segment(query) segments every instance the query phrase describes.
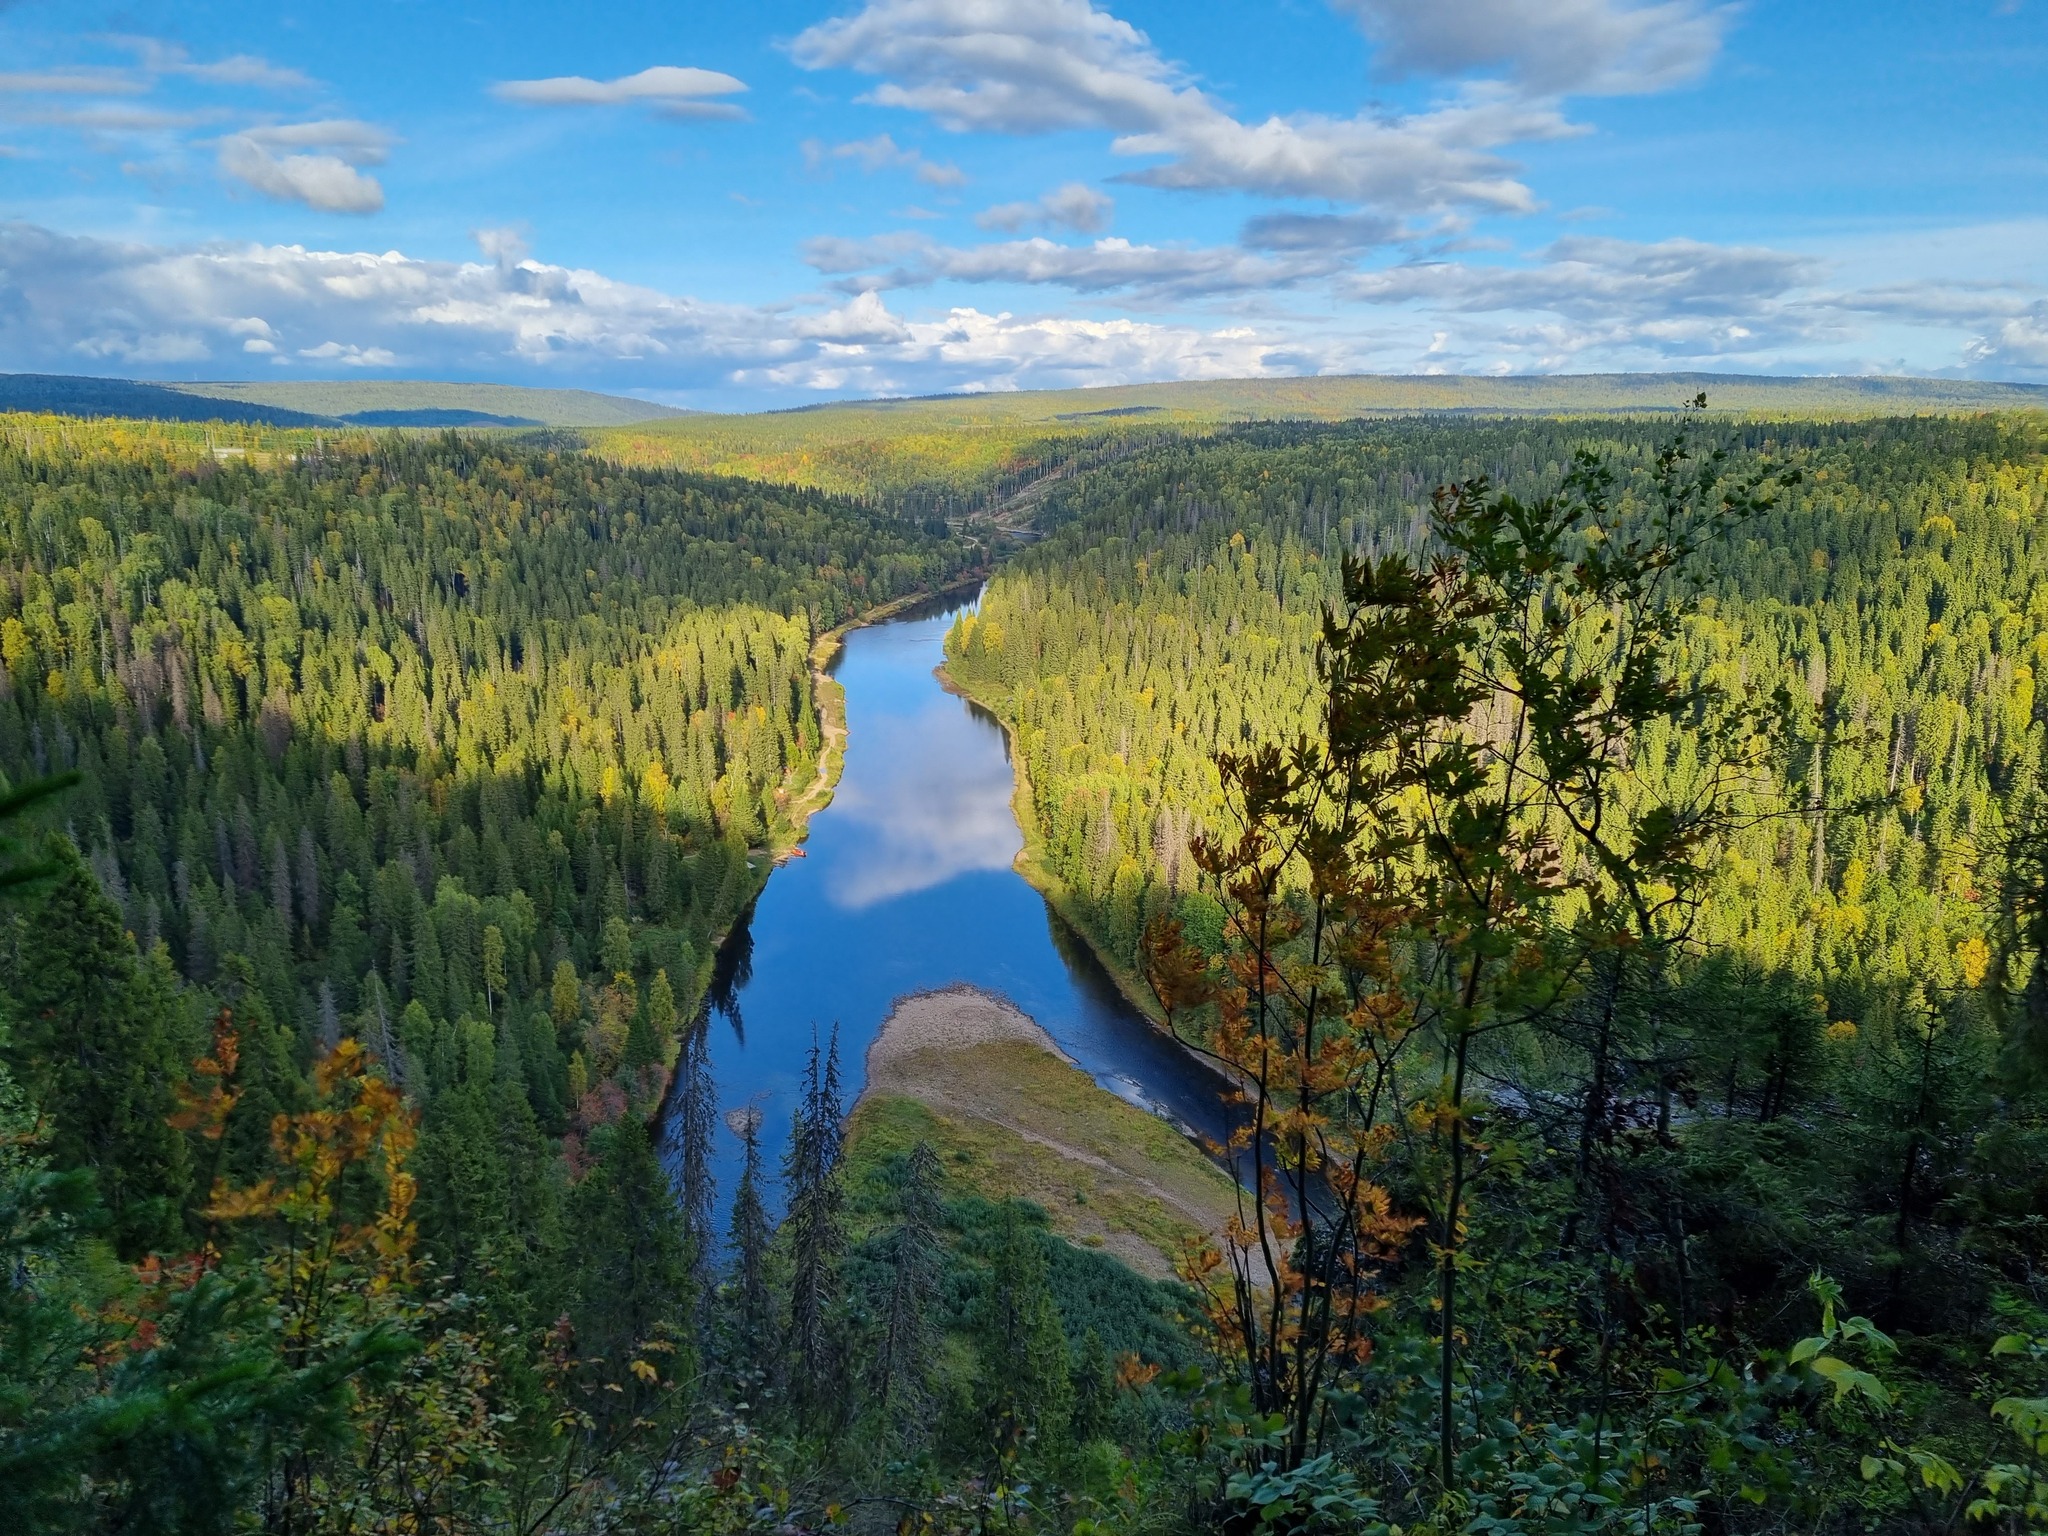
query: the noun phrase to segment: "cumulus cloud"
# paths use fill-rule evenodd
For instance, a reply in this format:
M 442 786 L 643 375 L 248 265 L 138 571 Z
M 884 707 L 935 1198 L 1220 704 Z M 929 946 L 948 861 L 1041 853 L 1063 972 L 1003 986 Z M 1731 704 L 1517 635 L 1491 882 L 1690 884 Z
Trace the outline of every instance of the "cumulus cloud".
M 2035 303 L 2023 314 L 2000 320 L 1970 342 L 1966 350 L 1971 362 L 1981 370 L 1992 372 L 2048 370 L 2048 303 Z
M 1389 244 L 1403 238 L 1406 233 L 1399 221 L 1379 214 L 1317 215 L 1281 213 L 1255 216 L 1246 222 L 1239 240 L 1251 249 L 1273 251 L 1351 251 Z
M 792 326 L 792 333 L 799 337 L 845 346 L 869 347 L 896 344 L 909 339 L 911 332 L 902 320 L 888 312 L 879 292 L 869 291 L 857 295 L 844 306 L 819 316 L 798 319 Z
M 892 235 L 870 240 L 820 238 L 805 245 L 805 259 L 821 273 L 854 275 L 846 286 L 866 291 L 927 285 L 939 281 L 1059 286 L 1084 294 L 1126 292 L 1145 300 L 1189 299 L 1286 289 L 1335 271 L 1342 261 L 1320 252 L 1266 258 L 1234 247 L 1152 246 L 1110 236 L 1085 245 L 1067 245 L 1042 237 L 965 247 L 945 246 L 914 235 Z
M 1296 371 L 1273 360 L 1276 339 L 1244 326 L 1207 332 L 1195 326 L 1148 323 L 1126 318 L 1105 320 L 989 314 L 973 308 L 955 308 L 941 319 L 906 323 L 907 339 L 890 349 L 821 347 L 818 353 L 767 367 L 738 370 L 732 378 L 739 385 L 882 394 L 952 390 L 988 391 L 1097 386 L 1173 380 L 1241 378 Z
M 1081 183 L 1070 182 L 1033 201 L 1015 202 L 994 206 L 977 215 L 976 222 L 981 227 L 1015 232 L 1031 225 L 1062 227 L 1084 234 L 1096 233 L 1107 227 L 1114 205 L 1111 198 Z
M 894 312 L 879 286 L 837 304 L 717 305 L 538 260 L 508 231 L 478 231 L 479 258 L 457 262 L 286 245 L 158 246 L 69 237 L 17 222 L 0 225 L 0 355 L 24 370 L 221 376 L 253 362 L 287 377 L 381 370 L 799 398 L 824 393 L 901 394 L 1345 371 L 1434 369 L 1538 371 L 1683 362 L 1762 368 L 1839 368 L 1872 353 L 1871 326 L 1919 327 L 1921 365 L 2009 377 L 2048 376 L 2048 304 L 2038 289 L 1927 285 L 1833 293 L 1813 286 L 1825 273 L 1798 254 L 1674 243 L 1560 242 L 1531 263 L 1460 267 L 1446 262 L 1336 276 L 1335 287 L 1371 301 L 1372 323 L 1307 314 L 1216 326 L 956 307 L 941 313 Z M 1298 282 L 1328 253 L 1274 252 L 1020 241 L 956 253 L 904 235 L 885 254 L 906 269 L 949 270 L 962 280 L 1057 284 L 1082 293 L 1172 287 L 1227 291 L 1232 283 Z M 1899 355 L 1889 329 L 1882 356 Z M 1232 263 L 1265 261 L 1257 275 Z
M 1554 242 L 1533 266 L 1481 266 L 1447 262 L 1404 265 L 1347 279 L 1349 296 L 1377 304 L 1423 300 L 1436 307 L 1470 311 L 1544 309 L 1584 317 L 1684 312 L 1723 313 L 1734 307 L 1775 301 L 1822 276 L 1825 269 L 1810 257 L 1761 247 L 1722 246 L 1686 239 L 1640 243 L 1605 237 L 1576 236 Z
M 1992 376 L 2033 373 L 2048 370 L 2048 303 L 2037 292 L 2010 283 L 1981 281 L 1947 282 L 1913 281 L 1821 296 L 1821 301 L 1839 309 L 1886 320 L 1953 329 L 1971 333 L 1963 351 L 1971 371 Z
M 1518 212 L 1534 207 L 1534 198 L 1492 151 L 1507 143 L 1558 137 L 1576 131 L 1553 107 L 1500 88 L 1471 87 L 1457 100 L 1423 113 L 1394 117 L 1303 114 L 1241 122 L 1158 52 L 1144 33 L 1086 0 L 867 0 L 859 11 L 815 25 L 793 40 L 792 55 L 804 68 L 847 68 L 881 80 L 865 100 L 927 113 L 949 130 L 1031 135 L 1085 127 L 1112 132 L 1114 153 L 1162 160 L 1124 178 L 1159 187 L 1321 198 L 1417 211 L 1472 206 Z
M 530 255 L 530 245 L 524 230 L 516 227 L 479 228 L 471 233 L 482 253 L 496 264 L 501 274 L 510 274 Z
M 1733 8 L 1690 0 L 1419 0 L 1331 0 L 1336 9 L 1351 15 L 1377 46 L 1375 71 L 1387 77 L 1411 74 L 1458 76 L 1496 70 L 1525 90 L 1539 95 L 1643 93 L 1666 89 L 1697 77 L 1717 55 Z
M 357 167 L 384 163 L 391 136 L 373 125 L 352 120 L 324 120 L 254 128 L 224 137 L 219 144 L 219 165 L 224 174 L 267 196 L 302 203 L 323 211 L 356 214 L 374 214 L 384 206 L 382 185 Z
M 803 141 L 801 149 L 808 166 L 814 171 L 833 161 L 852 161 L 869 173 L 891 168 L 911 169 L 919 181 L 936 188 L 949 189 L 964 185 L 969 177 L 951 162 L 932 162 L 918 148 L 899 146 L 886 131 L 871 138 L 828 146 L 816 138 Z
M 708 99 L 747 91 L 747 85 L 730 74 L 695 67 L 655 66 L 630 75 L 602 81 L 576 76 L 501 82 L 492 87 L 492 94 L 500 100 L 533 106 L 600 106 L 645 105 L 665 116 L 680 118 L 738 118 L 744 115 L 736 105 Z
M 623 368 L 646 387 L 897 393 L 1228 377 L 1275 371 L 1264 359 L 1280 338 L 1248 329 L 986 313 L 963 307 L 930 319 L 898 317 L 872 292 L 823 313 L 712 304 L 521 256 L 488 231 L 493 260 L 439 263 L 406 256 L 260 245 L 165 247 L 62 236 L 29 224 L 0 224 L 0 353 L 24 367 L 58 371 L 216 365 L 224 358 L 265 357 L 276 370 L 392 369 L 443 372 L 617 381 Z
M 395 353 L 380 347 L 365 347 L 329 340 L 314 347 L 301 349 L 296 354 L 302 358 L 354 368 L 388 368 L 396 364 L 398 359 Z
M 1602 237 L 1571 237 L 1553 243 L 1532 266 L 1475 265 L 1453 262 L 1416 263 L 1341 278 L 1338 287 L 1346 296 L 1372 304 L 1413 306 L 1434 314 L 1506 314 L 1523 318 L 1492 333 L 1502 345 L 1530 357 L 1535 366 L 1554 368 L 1589 350 L 1670 360 L 1754 356 L 1792 345 L 1838 341 L 1849 333 L 1842 305 L 1810 291 L 1826 269 L 1811 257 L 1759 247 L 1725 247 L 1684 239 L 1642 244 Z

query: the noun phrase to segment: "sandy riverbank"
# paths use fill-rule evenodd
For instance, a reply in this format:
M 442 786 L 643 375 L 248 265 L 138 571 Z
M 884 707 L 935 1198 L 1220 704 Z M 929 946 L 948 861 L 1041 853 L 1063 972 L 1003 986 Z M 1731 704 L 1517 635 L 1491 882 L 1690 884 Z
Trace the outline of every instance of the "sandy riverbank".
M 905 1067 L 918 1052 L 962 1050 L 1005 1041 L 1032 1044 L 1064 1061 L 1070 1061 L 1041 1026 L 1007 999 L 982 989 L 962 984 L 935 991 L 911 994 L 899 999 L 869 1049 L 866 1061 L 869 1082 Z
M 954 1180 L 989 1196 L 1023 1196 L 1045 1207 L 1062 1236 L 1115 1254 L 1143 1274 L 1165 1278 L 1188 1240 L 1219 1234 L 1236 1206 L 1229 1178 L 1172 1126 L 1105 1091 L 1065 1056 L 1041 1026 L 1007 1000 L 977 988 L 959 986 L 900 998 L 867 1053 L 867 1085 L 853 1117 L 853 1135 L 883 1146 L 930 1139 Z

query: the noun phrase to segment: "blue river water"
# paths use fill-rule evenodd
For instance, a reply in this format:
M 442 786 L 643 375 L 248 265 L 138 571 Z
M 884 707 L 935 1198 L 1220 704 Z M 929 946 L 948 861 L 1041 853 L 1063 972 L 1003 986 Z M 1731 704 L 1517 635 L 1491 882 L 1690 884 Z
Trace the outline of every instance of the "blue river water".
M 748 1107 L 760 1112 L 762 1148 L 772 1166 L 786 1143 L 808 1051 L 836 1027 L 849 1106 L 863 1085 L 865 1051 L 898 997 L 963 982 L 1001 993 L 1037 1020 L 1078 1064 L 1119 1097 L 1213 1137 L 1223 1130 L 1218 1081 L 1134 1010 L 1080 939 L 1011 866 L 1023 843 L 1012 809 L 1013 779 L 1006 734 L 991 716 L 939 684 L 943 635 L 970 601 L 953 598 L 850 633 L 833 670 L 846 695 L 848 737 L 842 777 L 831 805 L 812 818 L 804 855 L 774 870 L 756 906 L 723 946 L 710 1006 L 710 1061 L 720 1114 L 713 1166 L 722 1212 L 738 1176 L 741 1147 L 723 1117 Z

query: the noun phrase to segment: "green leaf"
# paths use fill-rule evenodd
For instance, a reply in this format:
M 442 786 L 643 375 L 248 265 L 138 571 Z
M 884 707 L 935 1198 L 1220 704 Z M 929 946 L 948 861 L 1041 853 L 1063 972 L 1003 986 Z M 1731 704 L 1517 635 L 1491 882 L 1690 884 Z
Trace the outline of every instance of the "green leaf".
M 1821 1356 L 1811 1361 L 1811 1369 L 1835 1388 L 1835 1402 L 1839 1403 L 1851 1392 L 1860 1393 L 1881 1407 L 1891 1407 L 1892 1400 L 1888 1392 L 1876 1377 L 1832 1356 Z

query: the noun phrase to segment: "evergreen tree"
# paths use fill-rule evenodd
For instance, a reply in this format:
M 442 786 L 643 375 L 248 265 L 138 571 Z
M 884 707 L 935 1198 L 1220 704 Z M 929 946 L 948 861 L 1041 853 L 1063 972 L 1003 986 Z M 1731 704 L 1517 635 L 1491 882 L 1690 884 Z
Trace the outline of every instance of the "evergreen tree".
M 604 1382 L 619 1389 L 618 1402 L 603 1414 L 608 1420 L 629 1417 L 653 1397 L 651 1385 L 630 1366 L 647 1348 L 672 1346 L 682 1336 L 693 1308 L 684 1224 L 671 1182 L 639 1117 L 629 1115 L 590 1134 L 594 1164 L 572 1190 L 565 1215 L 576 1270 L 575 1301 L 570 1308 L 579 1356 L 596 1362 Z
M 716 1267 L 717 1237 L 714 1226 L 716 1191 L 711 1162 L 717 1115 L 716 1087 L 711 1070 L 708 1015 L 702 1015 L 682 1045 L 673 1111 L 674 1139 L 679 1164 L 678 1193 L 689 1249 L 689 1260 L 694 1283 L 708 1308 Z M 656 983 L 665 983 L 665 977 L 658 973 Z M 708 1324 L 708 1309 L 702 1320 Z
M 755 1391 L 776 1380 L 780 1358 L 768 1270 L 773 1233 L 762 1192 L 763 1169 L 759 1141 L 760 1113 L 752 1108 L 735 1111 L 729 1122 L 742 1141 L 743 1161 L 730 1215 L 729 1246 L 732 1254 L 730 1318 L 735 1340 L 734 1355 L 738 1370 L 756 1384 Z
M 1043 1235 L 1015 1200 L 1004 1203 L 994 1248 L 986 1258 L 987 1270 L 977 1323 L 979 1399 L 997 1456 L 1015 1456 L 1028 1445 L 1054 1455 L 1068 1443 L 1073 1407 L 1072 1366 L 1059 1312 L 1050 1287 Z
M 788 1338 L 793 1396 L 813 1413 L 843 1409 L 842 1363 L 834 1332 L 840 1280 L 839 1261 L 846 1247 L 839 1170 L 843 1133 L 835 1027 L 823 1054 L 814 1040 L 807 1059 L 802 1101 L 797 1111 L 783 1171 L 789 1206 L 781 1234 L 788 1250 L 789 1287 Z
M 919 1439 L 933 1407 L 933 1374 L 939 1338 L 936 1327 L 944 1258 L 938 1232 L 943 1172 L 931 1144 L 920 1138 L 907 1159 L 896 1190 L 897 1220 L 887 1239 L 890 1279 L 868 1375 L 867 1390 L 884 1423 L 913 1442 Z
M 53 871 L 45 888 L 14 918 L 5 968 L 6 1007 L 15 1022 L 10 1061 L 18 1082 L 51 1123 L 49 1154 L 55 1166 L 92 1171 L 120 1253 L 136 1259 L 151 1248 L 176 1246 L 191 1176 L 186 1146 L 168 1123 L 177 1106 L 173 1091 L 200 1047 L 171 980 L 140 961 L 117 913 L 68 839 L 52 837 L 47 844 Z

